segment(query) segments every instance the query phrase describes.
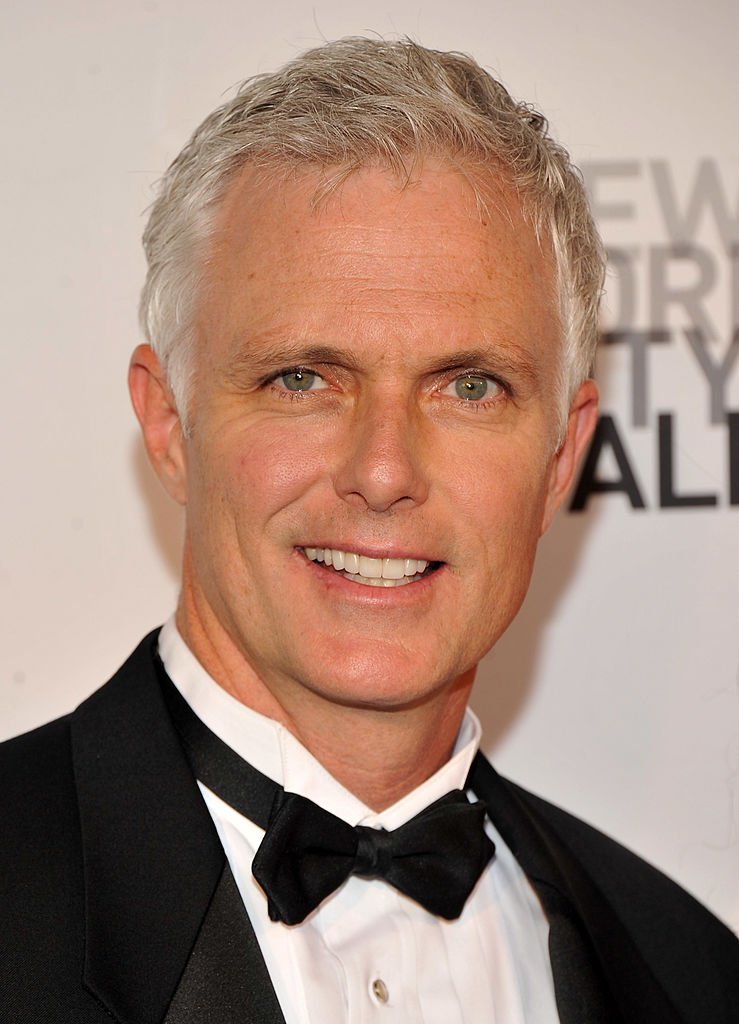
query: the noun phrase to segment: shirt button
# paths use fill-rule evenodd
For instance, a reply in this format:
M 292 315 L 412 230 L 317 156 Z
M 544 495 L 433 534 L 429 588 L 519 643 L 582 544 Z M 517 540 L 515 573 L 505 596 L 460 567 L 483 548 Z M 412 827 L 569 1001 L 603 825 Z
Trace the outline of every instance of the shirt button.
M 387 1004 L 389 997 L 388 988 L 382 979 L 377 978 L 371 982 L 371 992 L 376 1001 L 382 1004 Z

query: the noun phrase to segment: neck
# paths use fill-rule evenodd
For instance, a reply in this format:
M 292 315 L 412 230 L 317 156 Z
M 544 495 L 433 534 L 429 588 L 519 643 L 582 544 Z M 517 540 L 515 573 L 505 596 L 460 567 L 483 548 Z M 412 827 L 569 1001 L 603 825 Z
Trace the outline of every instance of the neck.
M 376 711 L 370 709 L 335 706 L 318 714 L 314 722 L 306 716 L 288 725 L 303 744 L 341 784 L 374 811 L 379 812 L 392 805 L 421 784 L 445 764 L 452 754 L 473 678 L 461 677 L 444 700 L 411 708 Z
M 207 622 L 182 598 L 177 611 L 177 626 L 185 642 L 209 675 L 230 694 L 252 709 L 281 723 L 297 738 L 336 780 L 376 813 L 397 802 L 435 773 L 451 756 L 475 675 L 474 667 L 438 689 L 426 700 L 390 707 L 359 706 L 328 700 L 297 681 L 264 682 L 216 619 Z

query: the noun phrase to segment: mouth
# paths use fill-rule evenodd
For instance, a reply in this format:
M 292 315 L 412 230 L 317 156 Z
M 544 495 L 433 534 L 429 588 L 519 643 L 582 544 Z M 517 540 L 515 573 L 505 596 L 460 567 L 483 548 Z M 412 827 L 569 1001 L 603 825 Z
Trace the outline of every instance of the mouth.
M 350 581 L 364 586 L 390 588 L 403 586 L 420 581 L 441 567 L 442 562 L 430 562 L 423 559 L 398 557 L 392 558 L 377 558 L 337 549 L 305 547 L 301 549 L 309 561 L 322 564 L 327 568 Z

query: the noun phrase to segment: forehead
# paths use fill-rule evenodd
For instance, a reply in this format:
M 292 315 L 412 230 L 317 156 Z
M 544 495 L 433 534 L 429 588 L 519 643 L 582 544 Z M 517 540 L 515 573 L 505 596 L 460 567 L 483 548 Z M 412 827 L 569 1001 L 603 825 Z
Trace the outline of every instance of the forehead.
M 426 334 L 433 345 L 436 325 L 445 340 L 483 333 L 503 342 L 545 341 L 558 348 L 554 264 L 547 244 L 542 246 L 524 217 L 514 189 L 503 180 L 472 178 L 461 169 L 428 161 L 405 181 L 381 167 L 354 171 L 329 192 L 324 188 L 331 174 L 309 170 L 271 175 L 246 168 L 232 183 L 217 213 L 206 266 L 206 284 L 200 304 L 199 327 L 210 336 L 209 344 L 244 345 L 246 332 L 252 342 L 262 332 L 320 334 L 336 329 L 355 346 L 372 333 L 389 337 Z

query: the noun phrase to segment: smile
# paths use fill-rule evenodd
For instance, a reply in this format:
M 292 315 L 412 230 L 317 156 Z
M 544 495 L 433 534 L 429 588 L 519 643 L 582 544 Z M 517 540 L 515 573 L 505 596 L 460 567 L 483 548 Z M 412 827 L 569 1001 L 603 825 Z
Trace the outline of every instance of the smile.
M 362 585 L 387 588 L 407 585 L 421 579 L 429 572 L 438 567 L 438 563 L 430 564 L 427 560 L 411 558 L 376 558 L 335 549 L 306 547 L 302 549 L 309 560 L 323 564 L 348 580 Z

